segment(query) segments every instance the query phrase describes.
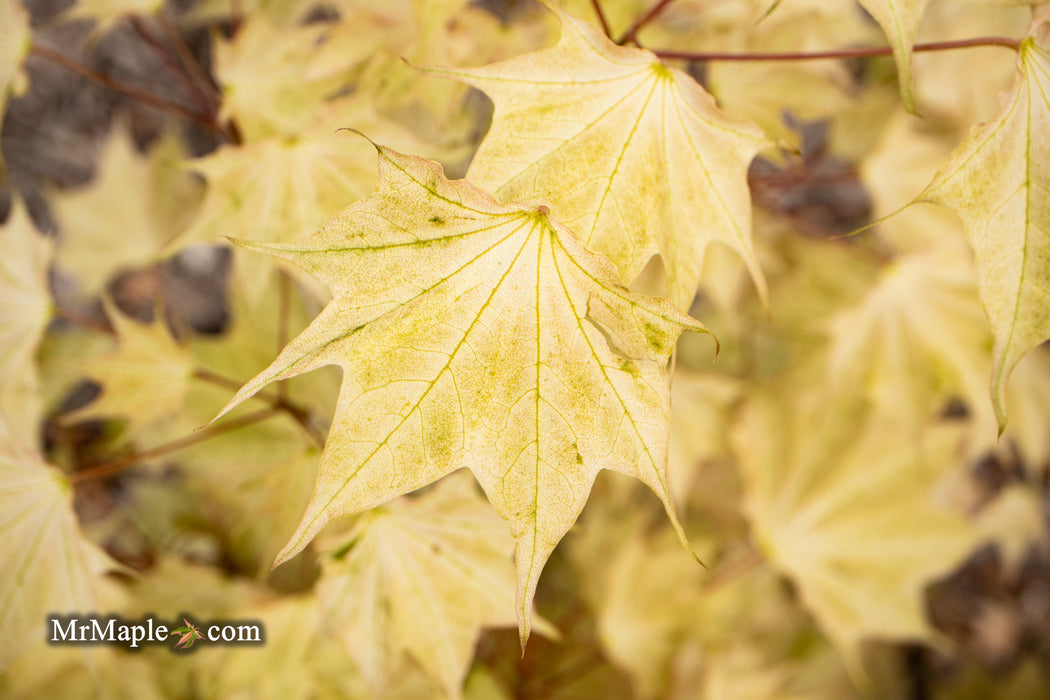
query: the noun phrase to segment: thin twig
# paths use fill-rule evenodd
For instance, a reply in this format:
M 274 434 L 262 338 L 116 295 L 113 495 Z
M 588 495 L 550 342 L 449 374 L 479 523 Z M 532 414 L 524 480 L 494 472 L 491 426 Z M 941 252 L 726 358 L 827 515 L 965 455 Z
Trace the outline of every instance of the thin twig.
M 253 394 L 253 398 L 269 403 L 272 409 L 284 412 L 296 422 L 318 446 L 323 447 L 325 443 L 325 435 L 315 426 L 311 420 L 312 413 L 307 409 L 281 395 L 264 391 L 260 391 Z M 241 388 L 242 383 L 203 369 L 195 369 L 193 375 L 196 379 L 214 384 L 231 390 L 235 392 Z
M 605 35 L 611 39 L 613 39 L 610 27 L 600 4 L 599 0 L 591 0 L 591 4 L 597 16 L 602 29 Z
M 221 101 L 221 95 L 213 79 L 190 48 L 182 34 L 171 19 L 162 10 L 156 17 L 169 42 L 174 49 L 179 60 L 194 80 L 197 86 L 207 97 L 213 107 L 212 112 L 216 111 Z
M 74 483 L 106 476 L 123 470 L 143 460 L 159 457 L 223 434 L 234 431 L 276 415 L 277 411 L 270 407 L 229 421 L 221 424 L 202 429 L 192 434 L 150 449 L 80 470 L 69 475 L 69 480 Z
M 721 588 L 730 583 L 739 579 L 760 565 L 765 561 L 762 555 L 755 549 L 750 549 L 749 551 L 715 570 L 712 576 L 702 583 L 702 588 L 705 593 L 710 593 Z
M 146 92 L 134 86 L 92 68 L 76 60 L 50 48 L 35 44 L 30 47 L 31 53 L 101 86 L 168 113 L 174 114 L 205 129 L 227 136 L 226 132 L 213 118 L 196 112 L 182 105 Z
M 97 322 L 71 310 L 55 305 L 53 308 L 55 316 L 70 322 L 84 329 L 114 337 L 116 336 L 116 331 L 112 328 Z
M 154 34 L 141 17 L 131 16 L 130 21 L 133 28 L 154 52 L 170 74 L 180 86 L 185 94 L 206 114 L 213 118 L 215 114 L 215 107 L 209 99 L 175 58 L 169 50 Z
M 325 435 L 316 427 L 311 419 L 312 412 L 289 399 L 281 392 L 274 394 L 264 391 L 259 391 L 252 397 L 270 404 L 270 409 L 286 413 L 303 429 L 311 440 L 321 447 L 325 445 Z M 85 329 L 114 337 L 117 333 L 113 330 L 66 308 L 55 306 L 53 311 L 57 317 L 67 320 Z M 193 377 L 199 380 L 208 382 L 235 392 L 241 388 L 242 383 L 205 369 L 198 368 L 193 371 Z
M 723 52 L 695 52 L 654 50 L 653 53 L 664 59 L 675 59 L 695 61 L 794 61 L 828 59 L 841 59 L 886 56 L 892 55 L 892 47 L 867 47 L 863 48 L 841 49 L 817 52 L 781 52 L 775 53 Z M 1020 40 L 1005 37 L 980 37 L 971 39 L 914 44 L 913 52 L 927 52 L 986 46 L 1002 46 L 1017 51 L 1020 47 Z
M 629 42 L 637 43 L 636 35 L 640 29 L 657 17 L 673 0 L 660 0 L 650 10 L 635 20 L 632 24 L 615 43 L 622 45 Z

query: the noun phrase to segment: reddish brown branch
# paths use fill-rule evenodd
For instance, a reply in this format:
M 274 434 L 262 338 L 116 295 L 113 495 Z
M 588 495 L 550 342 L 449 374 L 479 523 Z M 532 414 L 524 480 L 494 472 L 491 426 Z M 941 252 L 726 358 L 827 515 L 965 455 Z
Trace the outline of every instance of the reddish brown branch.
M 864 48 L 840 49 L 818 52 L 780 52 L 776 53 L 716 52 L 653 51 L 659 58 L 698 61 L 791 61 L 872 57 L 892 55 L 892 47 L 866 47 Z M 1003 46 L 1017 51 L 1020 47 L 1020 41 L 1006 37 L 980 37 L 972 39 L 914 44 L 913 52 L 928 52 L 987 46 Z
M 103 87 L 165 112 L 178 116 L 203 128 L 226 136 L 226 132 L 213 118 L 196 112 L 182 105 L 146 92 L 134 86 L 92 68 L 76 60 L 50 48 L 34 44 L 30 48 L 31 53 Z
M 197 86 L 205 95 L 215 111 L 221 103 L 221 95 L 214 80 L 194 54 L 182 34 L 172 20 L 162 12 L 156 18 L 178 58 Z
M 601 7 L 599 0 L 591 0 L 591 4 L 597 16 L 604 34 L 611 39 L 612 39 L 611 29 Z
M 55 316 L 62 319 L 70 322 L 86 330 L 103 334 L 115 337 L 116 333 L 113 329 L 68 309 L 57 306 L 53 307 Z
M 93 466 L 70 474 L 69 478 L 72 483 L 103 477 L 118 472 L 144 460 L 159 457 L 223 434 L 234 431 L 276 415 L 277 411 L 270 407 L 229 421 L 224 423 L 206 428 L 187 436 L 164 444 L 157 447 Z
M 629 42 L 637 43 L 636 35 L 638 31 L 658 16 L 673 0 L 660 0 L 650 10 L 635 20 L 619 39 L 615 42 L 622 45 Z
M 325 443 L 325 436 L 311 420 L 312 414 L 309 410 L 290 400 L 281 392 L 275 395 L 261 390 L 252 397 L 270 404 L 269 410 L 284 412 L 292 418 L 317 445 L 323 447 Z M 65 308 L 56 306 L 54 312 L 57 317 L 67 320 L 87 330 L 113 336 L 117 335 L 114 330 Z M 207 370 L 198 368 L 194 370 L 193 377 L 199 380 L 208 382 L 235 392 L 241 388 L 242 383 Z
M 177 61 L 168 48 L 154 35 L 152 31 L 142 18 L 132 16 L 130 20 L 131 25 L 136 32 L 153 51 L 165 67 L 168 72 L 180 86 L 185 95 L 195 103 L 200 110 L 210 118 L 214 120 L 215 116 L 215 107 L 205 93 L 199 88 L 188 74 L 183 66 Z

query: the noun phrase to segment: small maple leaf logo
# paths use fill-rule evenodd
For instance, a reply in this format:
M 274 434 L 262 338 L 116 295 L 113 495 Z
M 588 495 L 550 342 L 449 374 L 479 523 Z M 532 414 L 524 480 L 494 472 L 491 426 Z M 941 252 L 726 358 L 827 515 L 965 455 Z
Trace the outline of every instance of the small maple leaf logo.
M 177 649 L 190 649 L 196 641 L 204 639 L 199 629 L 185 618 L 183 618 L 184 626 L 173 630 L 169 636 L 182 635 L 174 647 Z

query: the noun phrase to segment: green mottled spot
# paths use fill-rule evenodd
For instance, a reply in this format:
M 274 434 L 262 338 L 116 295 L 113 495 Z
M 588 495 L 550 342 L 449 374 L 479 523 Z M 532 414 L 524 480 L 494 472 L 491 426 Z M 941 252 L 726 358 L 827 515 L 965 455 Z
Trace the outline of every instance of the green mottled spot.
M 457 446 L 459 432 L 457 424 L 452 414 L 440 411 L 429 417 L 425 429 L 426 454 L 428 458 L 437 462 L 445 462 L 451 458 Z
M 436 215 L 431 217 L 427 220 L 432 224 L 436 226 L 442 226 L 447 222 L 441 217 Z
M 638 377 L 640 373 L 636 364 L 634 361 L 628 358 L 620 357 L 618 360 L 619 369 L 635 377 Z
M 668 338 L 666 333 L 660 328 L 650 323 L 642 322 L 642 328 L 649 347 L 658 352 L 663 353 L 668 351 Z

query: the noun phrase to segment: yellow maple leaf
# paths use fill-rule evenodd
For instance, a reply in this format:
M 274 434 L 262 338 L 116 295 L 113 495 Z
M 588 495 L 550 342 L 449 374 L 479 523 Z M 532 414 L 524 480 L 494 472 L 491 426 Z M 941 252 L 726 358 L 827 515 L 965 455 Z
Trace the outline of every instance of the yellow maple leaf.
M 37 232 L 20 200 L 13 197 L 11 210 L 7 220 L 0 228 L 0 246 L 5 252 L 0 261 L 0 419 L 8 421 L 14 438 L 31 447 L 35 447 L 42 409 L 35 355 L 54 310 L 48 283 L 48 273 L 53 247 L 51 241 Z
M 102 385 L 102 395 L 90 404 L 67 415 L 66 420 L 81 420 L 99 417 L 120 417 L 128 420 L 128 432 L 133 433 L 154 422 L 175 413 L 181 406 L 193 374 L 192 358 L 188 350 L 177 343 L 169 331 L 162 315 L 158 310 L 152 323 L 142 324 L 125 315 L 107 300 L 106 307 L 117 337 L 117 348 L 110 353 L 80 362 L 84 375 Z
M 201 198 L 203 188 L 198 180 L 181 169 L 182 152 L 177 139 L 171 134 L 152 147 L 147 156 L 139 155 L 125 131 L 115 128 L 100 156 L 96 179 L 86 187 L 66 193 L 57 193 L 53 200 L 62 233 L 56 253 L 56 265 L 75 277 L 83 294 L 96 295 L 114 274 L 124 269 L 144 266 L 161 258 L 166 246 L 186 227 L 194 215 Z
M 808 394 L 783 391 L 790 399 L 759 398 L 751 403 L 734 434 L 747 489 L 747 505 L 759 547 L 772 564 L 797 584 L 800 598 L 836 647 L 855 676 L 862 676 L 859 644 L 866 639 L 905 639 L 933 641 L 936 636 L 924 614 L 923 591 L 926 585 L 959 564 L 976 543 L 976 531 L 960 516 L 936 506 L 933 490 L 958 457 L 959 435 L 953 426 L 930 426 L 917 441 L 898 434 L 890 424 L 855 399 L 830 401 L 812 389 Z
M 899 257 L 883 269 L 879 278 L 859 303 L 837 313 L 830 321 L 831 346 L 827 363 L 830 380 L 846 390 L 869 397 L 887 417 L 893 417 L 906 430 L 922 430 L 927 420 L 942 410 L 949 399 L 964 398 L 970 410 L 980 416 L 987 405 L 985 383 L 988 366 L 988 350 L 991 340 L 978 298 L 968 251 L 964 243 Z M 985 409 L 982 425 L 987 427 L 991 413 Z
M 0 229 L 0 245 L 6 253 L 0 260 L 0 384 L 5 384 L 26 371 L 31 366 L 36 348 L 51 317 L 53 309 L 47 279 L 52 250 L 51 242 L 37 232 L 20 200 L 15 199 L 8 219 Z
M 241 244 L 298 264 L 331 288 L 335 298 L 267 369 L 244 386 L 223 410 L 229 410 L 268 383 L 332 363 L 344 367 L 343 385 L 312 500 L 295 534 L 276 560 L 278 564 L 295 555 L 335 516 L 366 510 L 465 466 L 472 470 L 517 541 L 519 631 L 523 645 L 529 634 L 532 599 L 544 562 L 579 515 L 598 470 L 605 468 L 636 476 L 657 492 L 683 541 L 666 486 L 668 388 L 665 363 L 682 330 L 707 331 L 666 301 L 642 297 L 622 288 L 607 260 L 586 250 L 543 208 L 499 204 L 465 181 L 447 181 L 437 164 L 380 147 L 380 185 L 371 197 L 350 207 L 317 233 L 294 245 Z
M 377 696 L 382 696 L 392 670 L 399 664 L 396 656 L 406 652 L 453 697 L 459 697 L 482 626 L 514 626 L 515 575 L 511 559 L 514 543 L 501 519 L 486 505 L 468 476 L 457 474 L 443 480 L 419 498 L 404 498 L 362 516 L 345 536 L 329 538 L 332 551 L 324 559 L 318 594 L 327 626 L 342 640 Z
M 313 24 L 290 28 L 279 28 L 264 15 L 249 15 L 235 36 L 215 45 L 215 73 L 222 87 L 223 98 L 221 117 L 235 119 L 247 142 L 271 136 L 293 137 L 305 128 L 322 105 L 348 84 L 354 69 L 368 54 L 356 51 L 355 44 L 337 32 L 339 27 L 348 25 Z
M 756 125 L 726 115 L 694 80 L 678 70 L 667 67 L 652 52 L 615 45 L 596 28 L 551 8 L 561 20 L 562 37 L 554 47 L 476 69 L 428 69 L 435 73 L 459 79 L 485 92 L 496 103 L 492 126 L 472 162 L 466 177 L 504 202 L 546 202 L 556 216 L 578 234 L 586 247 L 609 256 L 627 282 L 636 278 L 652 255 L 660 253 L 666 268 L 671 300 L 687 309 L 696 291 L 707 245 L 721 241 L 743 257 L 764 300 L 767 290 L 750 239 L 751 211 L 746 175 L 749 162 L 766 141 Z
M 82 536 L 73 511 L 71 487 L 64 475 L 33 451 L 18 446 L 11 436 L 7 425 L 0 421 L 0 533 L 0 557 L 7 569 L 0 579 L 0 625 L 5 630 L 0 639 L 0 672 L 21 653 L 43 641 L 47 614 L 75 614 L 101 610 L 111 592 L 101 576 L 104 572 L 117 567 L 104 552 Z
M 597 612 L 598 633 L 603 649 L 612 661 L 631 675 L 635 692 L 639 698 L 655 698 L 664 696 L 670 662 L 687 632 L 696 622 L 695 612 L 702 594 L 703 569 L 681 554 L 679 546 L 668 536 L 644 538 L 636 527 L 607 562 L 609 569 L 601 582 L 603 597 Z M 583 569 L 587 575 L 598 574 L 600 568 Z
M 902 100 L 909 111 L 915 111 L 915 106 L 912 71 L 912 51 L 918 32 L 923 13 L 929 0 L 859 0 L 860 4 L 872 15 L 882 28 L 890 42 L 897 67 L 899 84 Z
M 1019 360 L 1033 347 L 1050 337 L 1050 160 L 1050 32 L 1050 12 L 1044 11 L 1031 27 L 1018 55 L 1018 77 L 1011 91 L 1003 95 L 1000 112 L 994 120 L 976 128 L 953 153 L 918 199 L 941 203 L 954 209 L 962 219 L 975 252 L 980 296 L 989 317 L 995 338 L 990 394 L 1001 433 L 1007 420 L 1005 405 L 1007 380 Z

